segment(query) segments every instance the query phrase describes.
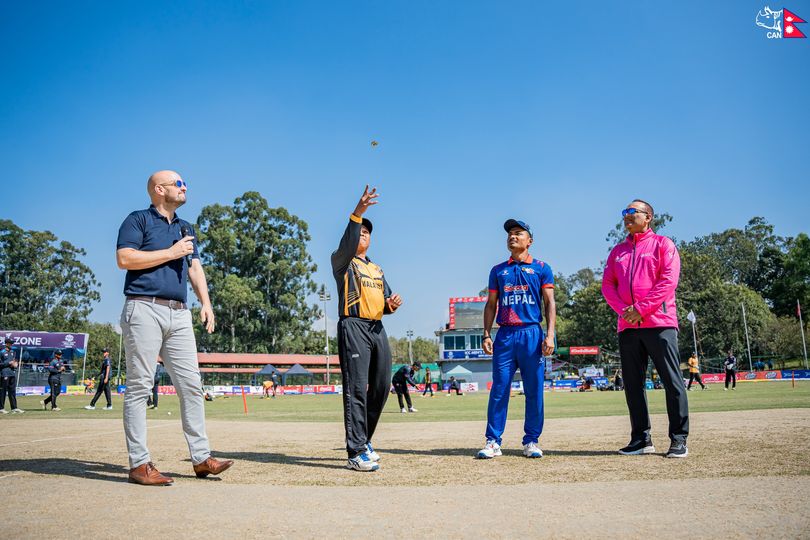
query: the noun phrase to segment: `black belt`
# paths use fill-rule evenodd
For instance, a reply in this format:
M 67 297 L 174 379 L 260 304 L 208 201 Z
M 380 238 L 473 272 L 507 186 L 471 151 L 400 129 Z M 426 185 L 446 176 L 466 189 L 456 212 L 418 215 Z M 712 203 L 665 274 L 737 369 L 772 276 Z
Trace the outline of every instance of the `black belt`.
M 182 310 L 187 309 L 187 304 L 181 301 L 173 300 L 150 296 L 135 296 L 127 295 L 125 299 L 129 300 L 142 301 L 168 307 L 172 309 Z

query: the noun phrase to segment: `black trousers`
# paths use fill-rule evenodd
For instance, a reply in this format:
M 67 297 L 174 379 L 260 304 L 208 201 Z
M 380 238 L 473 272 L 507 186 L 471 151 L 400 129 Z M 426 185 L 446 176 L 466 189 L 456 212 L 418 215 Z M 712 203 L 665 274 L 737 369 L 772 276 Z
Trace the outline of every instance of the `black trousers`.
M 52 409 L 57 407 L 57 398 L 61 392 L 61 378 L 57 379 L 49 379 L 50 392 L 50 396 L 45 399 L 44 402 L 46 405 L 51 402 Z
M 736 388 L 736 371 L 734 370 L 726 370 L 725 373 L 725 388 L 728 388 L 730 381 L 732 384 L 732 388 Z
M 159 383 L 155 382 L 152 389 L 152 396 L 148 399 L 147 406 L 152 406 L 157 409 L 158 405 L 158 395 Z
M 6 396 L 8 395 L 10 404 L 12 410 L 18 408 L 16 396 L 16 376 L 5 376 L 0 379 L 0 409 L 4 409 L 5 407 Z
M 687 390 L 691 388 L 692 384 L 692 383 L 696 381 L 703 388 L 705 388 L 705 385 L 703 384 L 699 373 L 694 373 L 690 372 L 689 382 L 687 386 Z
M 456 385 L 456 386 L 451 385 L 448 389 L 448 394 L 449 396 L 452 391 L 455 391 L 457 395 L 464 395 L 461 393 L 460 386 Z
M 425 383 L 425 387 L 422 395 L 426 395 L 429 391 L 432 397 L 434 394 L 432 386 L 432 384 L 426 381 Z
M 666 395 L 666 403 L 669 422 L 669 437 L 674 442 L 685 442 L 688 435 L 689 428 L 687 395 L 680 369 L 680 360 L 677 341 L 678 333 L 675 328 L 649 328 L 645 329 L 628 329 L 619 333 L 619 345 L 625 395 L 631 422 L 631 442 L 650 440 L 651 428 L 645 389 L 646 375 L 649 357 L 651 358 L 663 385 Z
M 350 459 L 365 451 L 365 446 L 372 438 L 388 396 L 391 378 L 391 355 L 387 336 L 381 321 L 372 321 L 351 317 L 342 319 L 338 323 L 338 348 L 343 384 L 344 423 L 346 438 L 346 449 Z
M 408 408 L 412 408 L 412 403 L 407 383 L 405 384 L 398 384 L 394 383 L 394 388 L 396 392 L 400 409 L 404 408 L 403 395 L 407 404 Z
M 96 392 L 90 404 L 91 406 L 95 406 L 96 403 L 102 394 L 103 393 L 105 397 L 108 407 L 112 407 L 111 395 L 111 391 L 109 385 L 109 380 L 106 384 L 100 379 Z

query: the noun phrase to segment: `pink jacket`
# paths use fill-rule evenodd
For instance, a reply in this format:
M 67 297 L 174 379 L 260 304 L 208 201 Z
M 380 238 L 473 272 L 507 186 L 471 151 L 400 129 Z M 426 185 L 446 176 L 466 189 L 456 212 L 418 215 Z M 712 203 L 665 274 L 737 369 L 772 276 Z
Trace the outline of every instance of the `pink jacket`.
M 634 234 L 613 248 L 607 261 L 602 281 L 602 293 L 610 307 L 618 314 L 618 332 L 631 328 L 652 328 L 669 327 L 678 328 L 675 294 L 680 274 L 680 259 L 678 251 L 671 239 L 656 234 L 650 229 L 644 233 Z M 642 316 L 642 322 L 633 326 L 621 317 L 624 308 L 632 304 Z

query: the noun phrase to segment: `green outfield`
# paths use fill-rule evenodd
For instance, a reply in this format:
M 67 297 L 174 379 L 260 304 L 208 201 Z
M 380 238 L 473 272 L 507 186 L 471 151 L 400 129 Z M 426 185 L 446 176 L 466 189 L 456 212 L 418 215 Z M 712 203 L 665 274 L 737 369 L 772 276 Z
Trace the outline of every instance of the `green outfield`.
M 289 422 L 342 422 L 341 397 L 336 395 L 290 395 L 273 399 L 247 398 L 248 414 L 244 415 L 242 397 L 221 397 L 206 404 L 208 419 Z M 736 391 L 723 391 L 722 385 L 710 385 L 707 391 L 695 390 L 688 393 L 691 412 L 707 412 L 810 407 L 810 382 L 802 381 L 792 387 L 790 382 L 760 382 L 739 384 Z M 414 406 L 419 410 L 414 414 L 400 414 L 395 395 L 391 395 L 387 403 L 384 422 L 455 421 L 485 420 L 488 394 L 483 392 L 458 396 L 439 393 L 433 398 L 422 398 L 420 394 L 412 394 Z M 545 392 L 545 418 L 563 418 L 626 415 L 627 411 L 623 392 Z M 105 411 L 100 407 L 93 411 L 83 409 L 91 398 L 83 396 L 60 396 L 59 402 L 62 412 L 43 411 L 39 403 L 40 397 L 20 397 L 20 406 L 28 411 L 23 415 L 3 415 L 0 420 L 47 418 L 120 418 L 122 401 L 120 396 L 114 396 L 114 411 Z M 180 414 L 176 396 L 161 396 L 159 409 L 148 411 L 148 418 L 161 419 Z M 651 413 L 665 413 L 664 391 L 647 391 Z M 523 396 L 515 395 L 511 402 L 509 419 L 523 419 Z

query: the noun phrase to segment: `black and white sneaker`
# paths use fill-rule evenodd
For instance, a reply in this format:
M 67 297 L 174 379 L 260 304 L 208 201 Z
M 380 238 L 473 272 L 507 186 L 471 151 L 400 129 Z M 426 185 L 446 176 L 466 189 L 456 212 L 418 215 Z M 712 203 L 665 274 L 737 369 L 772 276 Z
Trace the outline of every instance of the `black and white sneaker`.
M 655 452 L 655 448 L 650 440 L 645 441 L 631 441 L 631 443 L 624 447 L 618 450 L 618 453 L 622 455 L 634 455 L 651 454 Z
M 685 442 L 673 442 L 667 452 L 666 457 L 669 458 L 686 458 L 688 455 L 688 449 Z

